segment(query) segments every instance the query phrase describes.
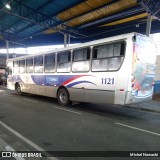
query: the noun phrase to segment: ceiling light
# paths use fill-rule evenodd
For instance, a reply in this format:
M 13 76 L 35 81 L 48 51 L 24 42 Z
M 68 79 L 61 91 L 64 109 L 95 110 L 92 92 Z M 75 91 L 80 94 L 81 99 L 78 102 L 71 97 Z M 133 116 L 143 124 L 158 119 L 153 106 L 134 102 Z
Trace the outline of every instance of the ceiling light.
M 6 8 L 10 10 L 11 8 L 11 6 L 7 3 L 5 6 Z

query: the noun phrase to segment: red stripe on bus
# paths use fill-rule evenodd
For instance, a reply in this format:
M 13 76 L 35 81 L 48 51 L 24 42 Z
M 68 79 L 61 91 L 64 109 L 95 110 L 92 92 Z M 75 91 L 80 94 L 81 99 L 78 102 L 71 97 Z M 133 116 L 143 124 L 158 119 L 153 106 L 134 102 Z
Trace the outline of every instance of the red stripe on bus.
M 67 80 L 66 81 L 61 84 L 64 85 L 65 85 L 78 78 L 85 76 L 88 76 L 86 75 L 79 75 L 81 76 L 76 76 Z

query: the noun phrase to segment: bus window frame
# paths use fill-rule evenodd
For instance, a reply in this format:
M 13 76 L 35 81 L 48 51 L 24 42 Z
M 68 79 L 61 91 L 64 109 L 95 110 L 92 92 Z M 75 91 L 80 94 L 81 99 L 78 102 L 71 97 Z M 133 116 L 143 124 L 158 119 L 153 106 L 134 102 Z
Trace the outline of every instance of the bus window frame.
M 44 73 L 55 73 L 57 70 L 56 71 L 57 67 L 57 53 L 53 52 L 54 53 L 49 53 L 44 55 Z M 54 55 L 54 63 L 55 61 L 54 66 L 54 71 L 52 72 L 46 72 L 45 69 L 46 68 L 45 61 L 45 57 L 48 55 Z
M 26 59 L 26 74 L 33 74 L 34 72 L 34 56 L 27 58 Z M 33 61 L 33 71 L 31 72 L 27 72 L 27 61 L 28 59 L 32 59 Z
M 14 74 L 13 71 L 13 61 L 12 61 L 8 62 L 7 61 L 8 74 L 8 75 L 13 75 Z M 10 63 L 10 65 L 8 64 Z M 12 64 L 12 65 L 11 66 L 11 64 Z M 11 73 L 12 74 L 10 74 L 10 73 Z
M 60 51 L 60 52 L 57 52 L 57 58 L 56 58 L 56 71 L 57 73 L 70 73 L 71 72 L 71 67 L 72 67 L 72 50 L 65 50 L 65 51 Z M 67 62 L 67 63 L 70 62 L 70 68 L 69 71 L 66 72 L 65 71 L 62 71 L 62 72 L 61 71 L 58 71 L 58 65 L 59 65 L 58 58 L 60 58 L 58 57 L 60 54 L 63 54 L 63 53 L 68 52 L 70 53 L 70 61 Z M 64 64 L 64 61 L 63 64 Z M 66 62 L 65 63 L 66 63 Z M 61 64 L 62 64 L 62 63 Z
M 110 42 L 97 44 L 92 46 L 92 52 L 91 67 L 91 72 L 115 72 L 119 71 L 121 67 L 123 64 L 124 60 L 126 56 L 126 53 L 127 43 L 125 39 L 116 41 L 111 42 L 113 41 Z M 103 45 L 110 44 L 112 43 L 116 44 L 117 43 L 124 43 L 124 55 L 122 56 L 115 56 L 111 57 L 99 58 L 96 59 L 107 59 L 116 58 L 120 58 L 120 57 L 124 59 L 122 60 L 121 64 L 117 70 L 107 70 L 109 69 L 104 70 L 100 71 L 102 70 L 97 71 L 93 71 L 92 68 L 93 60 L 97 60 L 93 58 L 94 54 L 93 51 L 94 53 L 94 47 L 100 46 Z
M 19 61 L 20 60 L 17 60 L 13 61 L 13 72 L 12 73 L 14 74 L 20 74 Z M 14 62 L 18 62 L 18 66 L 15 66 L 18 68 L 18 72 L 16 73 L 15 72 L 15 67 Z
M 72 50 L 72 60 L 71 71 L 74 73 L 84 73 L 82 72 L 86 73 L 90 71 L 91 70 L 91 66 L 92 52 L 92 46 L 84 46 L 86 47 L 77 48 Z M 79 50 L 84 49 L 87 48 L 89 49 L 89 59 L 87 60 L 88 59 L 84 60 L 80 60 L 74 61 L 74 50 Z M 73 71 L 72 66 L 73 68 L 73 63 L 76 62 L 86 62 L 84 61 L 89 61 L 89 67 L 87 71 Z
M 33 73 L 37 74 L 42 73 L 44 73 L 44 55 L 36 55 L 38 56 L 34 56 L 33 59 L 33 69 L 34 67 L 33 72 Z M 42 68 L 42 72 L 35 72 L 35 67 L 37 67 L 35 64 L 35 58 L 37 58 L 38 57 L 42 57 L 42 66 L 41 64 Z
M 26 59 L 19 59 L 19 74 L 24 74 L 26 73 Z M 22 73 L 20 71 L 20 61 L 23 60 L 25 61 L 24 70 L 24 72 Z

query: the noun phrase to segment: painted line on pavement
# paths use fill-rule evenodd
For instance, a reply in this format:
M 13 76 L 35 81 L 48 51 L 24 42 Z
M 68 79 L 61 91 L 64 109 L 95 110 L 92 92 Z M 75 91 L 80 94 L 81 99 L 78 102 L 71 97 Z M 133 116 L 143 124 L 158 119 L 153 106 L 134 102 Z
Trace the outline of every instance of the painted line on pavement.
M 8 145 L 8 146 L 5 147 L 6 150 L 11 152 L 15 152 L 16 154 L 16 152 L 13 148 Z M 20 157 L 13 157 L 17 160 L 26 160 L 24 158 Z
M 7 94 L 3 94 L 3 95 L 12 97 L 14 95 Z
M 4 140 L 0 139 L 0 143 L 1 153 L 2 151 L 5 152 L 7 151 L 8 152 L 16 152 L 12 147 L 7 144 Z M 24 158 L 20 157 L 14 157 L 14 159 L 19 160 L 26 160 Z M 3 158 L 3 154 L 2 152 L 2 156 Z M 1 158 L 0 157 L 0 159 L 1 159 Z
M 46 155 L 48 159 L 53 160 L 58 160 L 58 159 L 47 153 L 44 149 L 40 147 L 36 144 L 31 141 L 19 133 L 8 126 L 1 121 L 0 122 L 1 127 L 2 126 L 15 135 L 20 139 L 22 140 L 34 148 L 38 151 L 42 151 L 46 153 L 43 153 Z
M 62 110 L 73 113 L 81 115 L 82 113 L 70 110 L 64 108 L 53 106 L 52 107 L 57 109 Z
M 144 132 L 158 136 L 160 136 L 160 133 L 158 133 L 150 131 L 143 129 L 142 129 L 135 127 L 127 125 L 120 123 L 115 122 L 115 124 L 125 127 L 129 128 L 140 131 Z
M 32 99 L 23 98 L 24 100 L 35 103 L 40 103 L 38 101 L 30 100 Z

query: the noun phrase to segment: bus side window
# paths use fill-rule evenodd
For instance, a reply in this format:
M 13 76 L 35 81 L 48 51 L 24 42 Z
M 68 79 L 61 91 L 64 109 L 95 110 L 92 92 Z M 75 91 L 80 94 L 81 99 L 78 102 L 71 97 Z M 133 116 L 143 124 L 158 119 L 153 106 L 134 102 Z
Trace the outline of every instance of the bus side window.
M 13 71 L 15 74 L 19 73 L 19 61 L 14 61 L 13 63 L 13 67 L 14 67 Z
M 70 51 L 67 51 L 59 53 L 57 55 L 58 60 L 57 58 L 57 72 L 70 72 L 71 64 L 71 52 Z
M 122 45 L 126 43 L 122 42 L 119 42 L 117 43 L 106 44 L 102 45 L 93 47 L 93 54 L 92 67 L 92 71 L 115 71 L 119 69 L 123 61 L 124 57 L 123 57 L 124 55 L 125 45 Z
M 7 66 L 6 71 L 8 74 L 8 75 L 12 75 L 13 69 L 13 62 L 11 61 L 10 60 L 7 64 L 8 68 Z
M 118 70 L 120 67 L 123 61 L 123 57 L 116 57 L 114 58 L 110 58 L 108 61 L 108 70 L 111 71 L 113 70 L 114 71 Z
M 33 73 L 33 58 L 29 58 L 31 59 L 26 59 L 26 73 Z
M 19 69 L 20 73 L 25 73 L 25 60 L 20 60 L 19 63 Z
M 125 50 L 125 42 L 120 42 L 122 43 L 115 43 L 114 48 L 114 56 L 124 56 Z
M 12 75 L 12 68 L 13 67 L 9 66 L 5 69 L 6 77 L 8 77 L 8 75 Z
M 75 72 L 84 72 L 89 71 L 90 65 L 90 48 L 88 47 L 89 48 L 78 49 L 73 51 L 73 58 L 72 71 Z
M 34 72 L 37 73 L 43 73 L 43 56 L 36 56 L 38 57 L 34 57 Z
M 120 56 L 121 52 L 121 45 L 122 44 L 118 43 L 114 45 L 114 56 Z
M 12 68 L 10 66 L 8 69 L 8 75 L 12 75 Z
M 47 54 L 49 55 L 45 55 L 44 68 L 44 72 L 47 73 L 51 73 L 55 72 L 55 54 Z

